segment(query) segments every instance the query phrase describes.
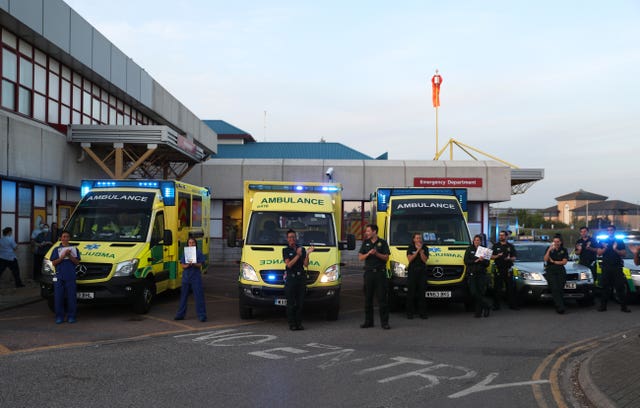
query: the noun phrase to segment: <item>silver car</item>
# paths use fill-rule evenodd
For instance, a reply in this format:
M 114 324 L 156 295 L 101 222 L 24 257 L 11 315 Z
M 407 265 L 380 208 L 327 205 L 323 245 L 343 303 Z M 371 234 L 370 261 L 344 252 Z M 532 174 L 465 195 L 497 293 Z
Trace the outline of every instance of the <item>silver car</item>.
M 517 291 L 521 299 L 528 299 L 535 300 L 552 298 L 545 276 L 543 257 L 550 244 L 545 242 L 515 242 L 516 258 L 513 268 L 513 273 Z M 564 299 L 576 299 L 579 304 L 584 306 L 594 304 L 594 281 L 592 273 L 588 267 L 581 265 L 576 262 L 569 261 L 565 266 L 567 277 L 564 289 Z

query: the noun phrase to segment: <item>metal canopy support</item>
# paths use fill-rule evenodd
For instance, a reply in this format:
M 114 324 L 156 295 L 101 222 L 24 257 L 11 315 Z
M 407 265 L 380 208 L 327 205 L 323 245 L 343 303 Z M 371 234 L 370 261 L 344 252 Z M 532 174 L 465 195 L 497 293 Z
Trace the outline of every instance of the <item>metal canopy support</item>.
M 453 151 L 454 145 L 462 150 L 473 159 L 477 161 L 479 159 L 470 151 L 483 155 L 504 165 L 511 168 L 511 195 L 522 194 L 537 181 L 541 180 L 543 177 L 543 171 L 540 169 L 520 169 L 519 167 L 473 147 L 451 138 L 444 146 L 441 150 L 436 153 L 434 160 L 438 160 L 443 153 L 449 148 L 449 152 L 450 160 L 453 160 Z
M 207 159 L 212 152 L 208 151 L 166 126 L 117 126 L 95 125 L 71 125 L 67 137 L 68 141 L 80 143 L 82 148 L 109 177 L 114 179 L 133 178 L 146 178 L 181 179 L 197 164 Z

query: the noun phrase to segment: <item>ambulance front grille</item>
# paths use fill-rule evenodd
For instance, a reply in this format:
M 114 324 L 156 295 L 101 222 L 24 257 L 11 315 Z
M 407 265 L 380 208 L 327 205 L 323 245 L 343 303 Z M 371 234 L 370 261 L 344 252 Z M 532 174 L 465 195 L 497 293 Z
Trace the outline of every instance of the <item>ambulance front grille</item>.
M 282 270 L 261 270 L 260 275 L 263 281 L 269 284 L 280 285 L 284 285 L 284 281 L 283 277 L 284 271 Z M 306 284 L 309 285 L 315 283 L 319 275 L 319 271 L 307 271 L 307 275 Z
M 84 268 L 75 268 L 78 272 L 77 279 L 79 281 L 99 279 L 103 279 L 108 277 L 110 273 L 113 266 L 112 264 L 88 263 L 81 263 L 80 265 L 85 266 L 86 270 L 83 274 L 82 269 Z

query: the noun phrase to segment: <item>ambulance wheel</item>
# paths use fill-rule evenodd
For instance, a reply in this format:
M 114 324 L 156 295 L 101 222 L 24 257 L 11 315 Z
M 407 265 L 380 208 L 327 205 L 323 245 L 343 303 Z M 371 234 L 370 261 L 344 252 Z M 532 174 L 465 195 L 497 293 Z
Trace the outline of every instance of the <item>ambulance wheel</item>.
M 330 321 L 334 321 L 338 319 L 339 314 L 340 304 L 339 299 L 335 299 L 329 306 L 326 312 L 326 320 Z
M 145 282 L 143 285 L 134 302 L 133 307 L 134 312 L 140 314 L 145 314 L 149 312 L 154 295 L 154 288 L 152 282 Z
M 240 298 L 239 305 L 239 312 L 240 318 L 244 320 L 253 318 L 252 317 L 252 308 L 248 306 L 245 305 L 241 299 Z

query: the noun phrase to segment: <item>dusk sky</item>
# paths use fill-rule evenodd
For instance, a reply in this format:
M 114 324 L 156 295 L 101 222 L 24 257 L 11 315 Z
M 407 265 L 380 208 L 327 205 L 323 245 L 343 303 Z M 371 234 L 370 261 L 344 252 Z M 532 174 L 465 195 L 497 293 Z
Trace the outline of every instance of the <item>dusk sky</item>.
M 640 140 L 640 1 L 549 1 L 525 2 L 499 1 L 313 1 L 259 1 L 65 0 L 69 5 L 201 119 L 222 119 L 252 134 L 257 141 L 339 142 L 375 158 L 386 151 L 390 160 L 432 160 L 435 153 L 435 111 L 431 103 L 431 77 L 437 68 L 443 77 L 439 113 L 439 147 L 452 138 L 523 168 L 544 168 L 545 179 L 501 207 L 544 208 L 555 204 L 555 197 L 581 189 L 640 205 Z M 454 150 L 454 159 L 471 159 L 460 150 Z

